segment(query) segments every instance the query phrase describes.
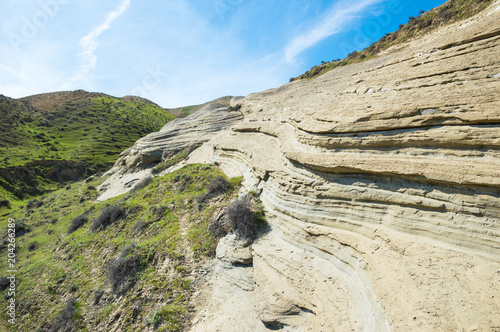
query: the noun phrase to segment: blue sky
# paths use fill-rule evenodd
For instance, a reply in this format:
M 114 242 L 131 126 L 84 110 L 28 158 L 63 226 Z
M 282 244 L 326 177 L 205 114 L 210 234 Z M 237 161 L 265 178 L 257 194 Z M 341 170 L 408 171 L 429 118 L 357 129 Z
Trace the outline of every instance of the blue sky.
M 444 0 L 413 1 L 409 0 L 339 0 L 331 1 L 309 0 L 277 0 L 273 1 L 247 0 L 104 0 L 1 0 L 0 5 L 0 94 L 17 98 L 38 93 L 80 89 L 107 93 L 114 96 L 137 95 L 147 98 L 167 108 L 201 103 L 226 95 L 244 95 L 285 84 L 291 78 L 324 61 L 345 57 L 349 52 L 365 48 L 385 34 L 396 30 L 399 24 L 407 22 L 409 17 L 443 4 Z

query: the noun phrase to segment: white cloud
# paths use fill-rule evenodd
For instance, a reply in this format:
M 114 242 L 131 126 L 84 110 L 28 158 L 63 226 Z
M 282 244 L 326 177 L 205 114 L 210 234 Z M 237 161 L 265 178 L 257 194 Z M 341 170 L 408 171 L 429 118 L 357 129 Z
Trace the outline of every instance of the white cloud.
M 78 55 L 80 60 L 80 65 L 75 75 L 64 85 L 64 89 L 72 88 L 72 84 L 86 79 L 95 67 L 97 62 L 97 56 L 94 54 L 98 46 L 98 38 L 102 33 L 111 28 L 111 24 L 125 12 L 131 4 L 131 0 L 123 0 L 120 6 L 116 9 L 108 13 L 104 22 L 95 28 L 87 35 L 82 38 L 79 43 L 82 50 Z
M 293 63 L 296 56 L 317 43 L 332 35 L 342 31 L 359 15 L 365 11 L 371 6 L 385 0 L 363 0 L 358 2 L 352 1 L 343 1 L 333 6 L 324 19 L 309 31 L 294 37 L 285 48 L 285 55 L 287 63 Z

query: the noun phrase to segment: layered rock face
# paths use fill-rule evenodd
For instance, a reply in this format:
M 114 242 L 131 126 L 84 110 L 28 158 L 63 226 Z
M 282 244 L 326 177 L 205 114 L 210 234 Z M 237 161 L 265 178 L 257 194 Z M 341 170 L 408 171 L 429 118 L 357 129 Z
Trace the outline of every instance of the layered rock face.
M 271 330 L 296 331 L 500 331 L 500 155 L 500 6 L 498 2 L 474 18 L 442 29 L 369 61 L 337 69 L 313 80 L 296 82 L 238 100 L 244 118 L 217 132 L 190 156 L 189 162 L 217 163 L 229 176 L 244 175 L 246 188 L 258 191 L 266 209 L 270 230 L 248 248 L 233 238 L 223 239 L 218 249 L 218 258 L 207 278 L 207 286 L 197 295 L 198 310 L 193 319 L 192 331 L 235 331 L 262 331 Z M 159 136 L 158 142 L 139 141 L 133 149 L 163 151 L 175 138 Z M 124 172 L 134 163 L 130 153 L 116 167 Z M 203 135 L 203 127 L 192 129 Z
M 98 200 L 102 201 L 130 191 L 138 181 L 152 175 L 151 167 L 185 149 L 194 148 L 208 141 L 217 133 L 222 130 L 226 130 L 233 124 L 243 118 L 238 110 L 231 110 L 225 105 L 218 103 L 213 103 L 186 118 L 179 118 L 166 124 L 159 132 L 152 133 L 137 141 L 134 146 L 122 152 L 113 168 L 105 174 L 111 177 L 98 188 L 102 193 Z

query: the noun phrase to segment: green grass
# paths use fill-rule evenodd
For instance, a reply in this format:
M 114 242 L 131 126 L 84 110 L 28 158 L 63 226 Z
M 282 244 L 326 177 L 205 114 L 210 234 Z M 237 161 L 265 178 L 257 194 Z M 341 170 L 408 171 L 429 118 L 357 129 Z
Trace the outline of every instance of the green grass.
M 156 104 L 140 98 L 115 98 L 104 94 L 76 91 L 40 95 L 18 99 L 12 99 L 0 95 L 0 182 L 0 200 L 15 200 L 25 195 L 35 196 L 47 191 L 58 189 L 60 182 L 79 180 L 97 172 L 107 170 L 116 160 L 121 152 L 133 145 L 136 140 L 160 129 L 168 122 L 176 117 Z M 43 160 L 56 160 L 49 164 Z M 72 165 L 60 161 L 73 161 Z M 60 173 L 63 179 L 56 179 Z
M 392 33 L 388 33 L 378 41 L 372 44 L 364 50 L 358 51 L 354 50 L 344 59 L 339 59 L 328 62 L 324 62 L 320 65 L 315 66 L 305 73 L 297 77 L 290 79 L 290 82 L 306 79 L 312 79 L 328 72 L 336 68 L 368 60 L 373 58 L 382 51 L 392 46 L 399 45 L 411 39 L 425 34 L 444 25 L 459 21 L 473 16 L 483 10 L 496 0 L 450 0 L 441 6 L 433 9 L 425 13 L 421 12 L 414 17 L 410 17 L 408 23 L 400 25 L 399 29 Z
M 72 160 L 98 164 L 114 163 L 120 152 L 132 145 L 136 140 L 151 132 L 157 131 L 176 117 L 153 103 L 141 100 L 116 98 L 102 94 L 96 94 L 86 93 L 80 99 L 59 103 L 47 109 L 36 109 L 37 103 L 28 97 L 22 100 L 15 100 L 7 98 L 0 98 L 0 116 L 3 120 L 2 131 L 0 135 L 0 152 L 2 156 L 0 160 L 0 167 L 15 166 L 23 165 L 30 161 L 51 159 Z
M 32 331 L 48 329 L 60 313 L 62 304 L 71 296 L 77 300 L 79 318 L 74 321 L 76 331 L 105 329 L 116 309 L 121 308 L 121 318 L 129 330 L 140 330 L 153 323 L 161 331 L 177 331 L 188 324 L 189 298 L 193 291 L 190 276 L 195 267 L 196 262 L 214 254 L 216 239 L 208 232 L 208 225 L 218 207 L 226 205 L 236 194 L 237 190 L 230 190 L 217 199 L 218 204 L 208 202 L 200 206 L 196 199 L 203 194 L 208 183 L 217 176 L 225 176 L 217 168 L 206 165 L 189 165 L 171 174 L 153 179 L 148 186 L 135 192 L 117 197 L 102 203 L 94 203 L 97 193 L 93 188 L 103 182 L 104 178 L 98 178 L 88 183 L 79 182 L 40 197 L 41 206 L 28 211 L 22 205 L 16 206 L 0 220 L 1 237 L 5 238 L 7 219 L 12 217 L 18 222 L 23 221 L 31 231 L 16 241 L 19 247 L 17 252 L 18 266 L 17 282 L 18 322 L 14 330 L 7 324 L 5 314 L 0 319 L 0 330 Z M 131 279 L 131 287 L 122 294 L 113 294 L 106 276 L 106 264 L 119 256 L 122 250 L 134 243 L 131 253 L 140 256 L 140 270 Z M 93 232 L 89 230 L 92 220 L 100 214 L 106 204 L 119 205 L 127 211 L 127 215 L 101 230 Z M 88 223 L 71 234 L 66 233 L 73 218 L 82 214 L 88 215 Z M 106 290 L 107 300 L 94 305 L 94 290 Z M 5 275 L 7 259 L 2 259 L 0 263 L 0 276 Z M 6 292 L 0 292 L 0 307 L 7 304 Z M 235 188 L 241 183 L 241 178 L 228 179 Z M 38 243 L 38 248 L 29 252 L 27 246 L 34 241 Z M 3 248 L 0 255 L 5 258 L 7 251 Z M 141 220 L 141 226 L 134 229 Z

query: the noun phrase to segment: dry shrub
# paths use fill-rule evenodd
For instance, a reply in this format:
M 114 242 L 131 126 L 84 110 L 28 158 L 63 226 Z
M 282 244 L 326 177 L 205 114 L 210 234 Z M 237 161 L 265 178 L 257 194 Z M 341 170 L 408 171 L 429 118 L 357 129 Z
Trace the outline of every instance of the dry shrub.
M 139 255 L 133 252 L 135 245 L 133 244 L 124 249 L 121 253 L 118 258 L 108 261 L 105 267 L 105 273 L 108 281 L 111 285 L 114 293 L 120 290 L 126 290 L 133 285 L 135 276 L 141 269 L 141 259 Z
M 84 225 L 88 220 L 87 216 L 83 215 L 79 215 L 73 219 L 68 229 L 68 234 L 70 234 L 74 232 Z
M 54 322 L 48 332 L 70 332 L 74 330 L 74 326 L 73 322 L 76 312 L 75 306 L 77 301 L 73 298 L 71 298 L 67 301 L 65 306 Z
M 223 177 L 221 176 L 217 176 L 209 183 L 205 192 L 200 195 L 197 199 L 198 202 L 202 202 L 207 199 L 209 199 L 223 193 L 225 193 L 231 188 L 231 184 Z
M 92 224 L 90 228 L 91 231 L 96 231 L 96 230 L 105 228 L 112 224 L 118 220 L 125 217 L 126 213 L 125 209 L 119 206 L 114 206 L 106 205 L 106 206 L 101 213 L 97 218 L 93 219 Z

